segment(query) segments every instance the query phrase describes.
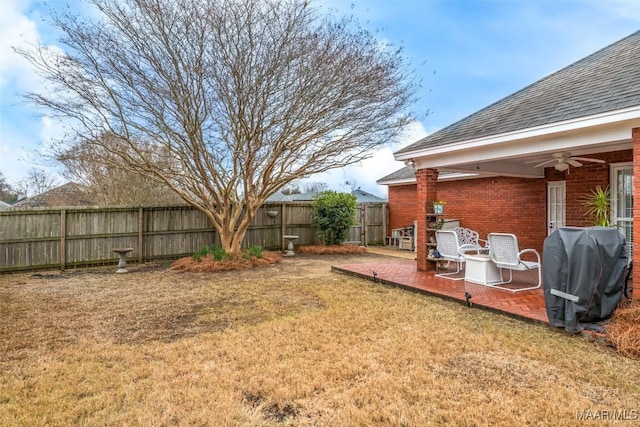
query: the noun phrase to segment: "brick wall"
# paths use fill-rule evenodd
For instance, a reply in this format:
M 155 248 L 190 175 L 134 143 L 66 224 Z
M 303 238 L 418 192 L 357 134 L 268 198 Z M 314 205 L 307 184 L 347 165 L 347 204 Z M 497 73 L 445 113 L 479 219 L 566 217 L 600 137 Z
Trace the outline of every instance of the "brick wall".
M 438 199 L 447 201 L 444 218 L 459 219 L 462 226 L 476 230 L 483 239 L 489 232 L 503 232 L 516 234 L 521 248 L 534 248 L 540 250 L 546 233 L 546 184 L 544 180 L 501 177 L 495 177 L 460 181 L 442 182 L 438 184 Z
M 411 185 L 391 186 L 388 189 L 389 223 L 389 236 L 392 229 L 401 228 L 412 225 L 416 219 L 417 199 L 417 184 L 409 184 Z

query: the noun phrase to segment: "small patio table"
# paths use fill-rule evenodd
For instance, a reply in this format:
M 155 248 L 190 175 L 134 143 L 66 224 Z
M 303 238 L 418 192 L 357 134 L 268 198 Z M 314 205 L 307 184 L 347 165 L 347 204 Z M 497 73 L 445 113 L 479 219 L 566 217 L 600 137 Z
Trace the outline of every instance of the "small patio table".
M 491 259 L 490 255 L 482 254 L 465 255 L 466 264 L 465 273 L 465 281 L 489 286 L 503 282 L 502 279 L 501 271 Z

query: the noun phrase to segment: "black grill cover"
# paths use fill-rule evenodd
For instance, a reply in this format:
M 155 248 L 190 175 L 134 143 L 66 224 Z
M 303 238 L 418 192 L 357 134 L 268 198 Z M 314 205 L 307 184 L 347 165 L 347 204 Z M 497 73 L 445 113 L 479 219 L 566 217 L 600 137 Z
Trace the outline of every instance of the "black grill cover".
M 579 332 L 583 329 L 578 323 L 591 323 L 600 321 L 610 317 L 621 299 L 627 260 L 625 248 L 625 239 L 616 228 L 605 227 L 571 228 L 558 228 L 545 239 L 543 250 L 543 276 L 545 303 L 549 321 L 552 326 L 561 327 L 570 332 Z

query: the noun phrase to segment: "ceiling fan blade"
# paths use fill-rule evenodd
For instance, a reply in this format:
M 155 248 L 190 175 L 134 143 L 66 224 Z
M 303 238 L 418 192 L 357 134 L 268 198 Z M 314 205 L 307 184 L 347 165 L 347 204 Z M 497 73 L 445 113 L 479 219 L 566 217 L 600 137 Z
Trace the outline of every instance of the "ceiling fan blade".
M 566 159 L 566 163 L 567 163 L 572 166 L 577 167 L 581 167 L 582 165 L 583 164 L 575 160 L 575 158 L 568 158 L 570 159 Z
M 539 164 L 532 166 L 535 168 L 540 167 L 549 163 L 555 162 L 557 160 L 555 159 L 552 159 L 545 161 Z
M 571 157 L 571 159 L 575 160 L 579 160 L 588 162 L 601 163 L 601 164 L 606 163 L 604 160 L 591 158 L 577 157 Z

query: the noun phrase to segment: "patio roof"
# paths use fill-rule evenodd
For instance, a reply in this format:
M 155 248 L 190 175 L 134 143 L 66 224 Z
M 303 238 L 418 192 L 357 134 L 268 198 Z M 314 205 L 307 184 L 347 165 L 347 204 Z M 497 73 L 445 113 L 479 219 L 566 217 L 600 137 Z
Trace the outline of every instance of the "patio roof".
M 522 167 L 524 161 L 537 159 L 550 153 L 568 151 L 575 155 L 582 155 L 631 148 L 631 128 L 640 126 L 640 60 L 640 30 L 582 59 L 463 119 L 396 152 L 396 160 L 413 160 L 418 168 L 436 168 L 442 171 L 457 172 L 473 172 L 516 176 L 543 177 L 543 170 Z

